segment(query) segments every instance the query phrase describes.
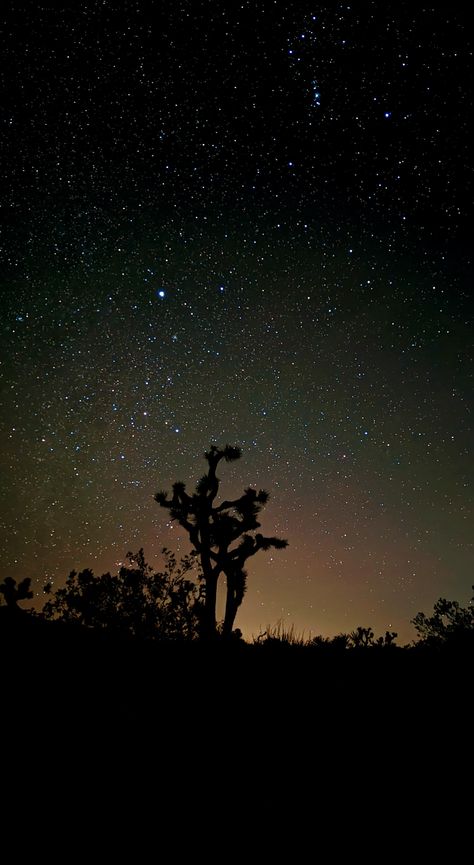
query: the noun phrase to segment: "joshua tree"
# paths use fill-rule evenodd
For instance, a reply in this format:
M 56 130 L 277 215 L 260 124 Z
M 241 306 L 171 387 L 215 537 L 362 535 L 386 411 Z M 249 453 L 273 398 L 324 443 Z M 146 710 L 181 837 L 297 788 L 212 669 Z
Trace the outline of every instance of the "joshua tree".
M 171 515 L 187 532 L 194 549 L 200 558 L 205 594 L 201 625 L 201 636 L 208 639 L 216 636 L 216 604 L 218 580 L 221 574 L 225 574 L 227 585 L 225 614 L 222 633 L 225 638 L 231 635 L 236 615 L 246 589 L 246 572 L 244 568 L 247 559 L 261 550 L 272 548 L 280 549 L 287 546 L 287 541 L 274 537 L 264 537 L 261 533 L 249 534 L 260 527 L 257 516 L 270 497 L 266 491 L 247 488 L 239 499 L 214 504 L 219 490 L 220 479 L 216 475 L 217 466 L 222 459 L 229 462 L 239 459 L 241 455 L 240 449 L 228 445 L 222 449 L 213 445 L 205 455 L 209 467 L 208 472 L 197 482 L 195 494 L 189 495 L 185 490 L 185 483 L 179 482 L 174 483 L 172 498 L 165 492 L 156 493 L 155 499 L 161 507 L 167 508 Z
M 359 627 L 357 629 L 349 634 L 350 641 L 352 648 L 366 648 L 373 645 L 374 635 L 372 628 Z
M 30 589 L 31 582 L 31 578 L 26 578 L 17 584 L 15 579 L 11 577 L 6 577 L 0 585 L 0 595 L 3 595 L 6 605 L 11 609 L 20 609 L 18 606 L 18 602 L 24 600 L 28 600 L 33 598 L 33 593 Z

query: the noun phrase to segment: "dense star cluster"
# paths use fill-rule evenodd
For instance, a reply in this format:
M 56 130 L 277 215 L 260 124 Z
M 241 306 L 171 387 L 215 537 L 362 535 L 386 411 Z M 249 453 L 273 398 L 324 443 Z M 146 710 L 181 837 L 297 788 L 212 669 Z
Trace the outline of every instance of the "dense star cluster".
M 153 501 L 153 493 L 179 479 L 192 483 L 204 472 L 202 455 L 211 443 L 241 445 L 243 460 L 220 471 L 224 496 L 238 495 L 249 483 L 273 494 L 261 521 L 265 532 L 289 538 L 288 551 L 256 557 L 237 623 L 247 636 L 280 619 L 301 631 L 330 634 L 362 624 L 412 637 L 409 620 L 442 594 L 467 601 L 472 581 L 472 331 L 469 244 L 472 162 L 469 154 L 471 33 L 462 4 L 344 3 L 223 2 L 87 0 L 79 4 L 13 4 L 3 15 L 2 130 L 2 411 L 0 421 L 2 576 L 32 577 L 39 602 L 45 581 L 59 585 L 72 567 L 107 571 L 141 546 L 153 563 L 164 545 L 185 553 L 186 540 Z

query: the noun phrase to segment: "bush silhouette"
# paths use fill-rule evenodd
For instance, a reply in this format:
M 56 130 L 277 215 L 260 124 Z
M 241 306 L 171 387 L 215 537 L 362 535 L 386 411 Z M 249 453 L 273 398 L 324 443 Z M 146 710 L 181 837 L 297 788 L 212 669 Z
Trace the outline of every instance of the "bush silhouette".
M 474 596 L 468 608 L 461 607 L 458 602 L 441 598 L 435 603 L 433 616 L 428 617 L 421 611 L 415 616 L 412 622 L 422 643 L 437 645 L 470 640 L 474 640 Z
M 97 578 L 90 569 L 71 572 L 64 587 L 58 588 L 44 606 L 43 615 L 46 619 L 80 623 L 88 627 L 112 629 L 148 639 L 192 639 L 196 637 L 201 601 L 201 588 L 196 582 L 188 578 L 195 565 L 193 556 L 183 557 L 179 564 L 172 552 L 164 547 L 165 570 L 157 573 L 146 563 L 142 549 L 135 555 L 129 552 L 126 557 L 128 564 L 120 568 L 118 575 L 112 576 L 109 572 Z M 51 594 L 51 584 L 44 587 L 47 594 Z

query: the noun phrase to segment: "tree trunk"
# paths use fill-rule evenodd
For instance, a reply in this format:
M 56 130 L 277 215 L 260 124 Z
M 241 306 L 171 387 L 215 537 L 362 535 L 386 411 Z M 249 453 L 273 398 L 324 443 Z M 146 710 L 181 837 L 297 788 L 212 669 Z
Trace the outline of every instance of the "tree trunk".
M 229 578 L 227 578 L 227 590 L 225 615 L 222 634 L 224 638 L 228 638 L 231 636 L 235 619 L 237 613 L 238 605 L 235 598 L 235 593 L 233 587 L 229 582 Z
M 201 638 L 205 640 L 211 640 L 215 638 L 217 634 L 216 623 L 217 578 L 213 573 L 206 574 L 204 568 L 203 569 L 205 580 L 205 594 L 203 615 L 201 623 Z

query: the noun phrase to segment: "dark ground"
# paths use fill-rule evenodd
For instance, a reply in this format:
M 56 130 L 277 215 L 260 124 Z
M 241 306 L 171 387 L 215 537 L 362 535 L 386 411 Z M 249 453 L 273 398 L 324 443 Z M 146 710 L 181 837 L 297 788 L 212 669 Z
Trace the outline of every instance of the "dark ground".
M 462 826 L 462 810 L 469 800 L 462 791 L 469 769 L 472 729 L 470 659 L 460 653 L 383 650 L 347 651 L 338 656 L 298 647 L 233 645 L 221 646 L 148 644 L 23 617 L 2 627 L 0 637 L 2 663 L 4 788 L 14 791 L 13 802 L 25 797 L 34 812 L 43 804 L 48 813 L 49 789 L 64 804 L 80 802 L 91 815 L 113 806 L 123 810 L 124 825 L 130 822 L 131 811 L 145 816 L 154 802 L 154 820 L 175 820 L 178 814 L 199 826 L 211 810 L 226 814 L 238 841 L 251 824 L 269 820 L 270 839 L 288 822 L 305 818 L 293 843 L 315 830 L 314 820 L 324 829 L 327 820 L 351 821 L 359 813 L 358 831 L 369 832 L 368 819 L 388 820 L 393 845 L 397 837 L 396 820 L 405 832 L 429 814 L 430 832 L 438 829 L 453 801 Z M 344 842 L 346 829 L 342 825 L 333 837 L 334 845 Z

